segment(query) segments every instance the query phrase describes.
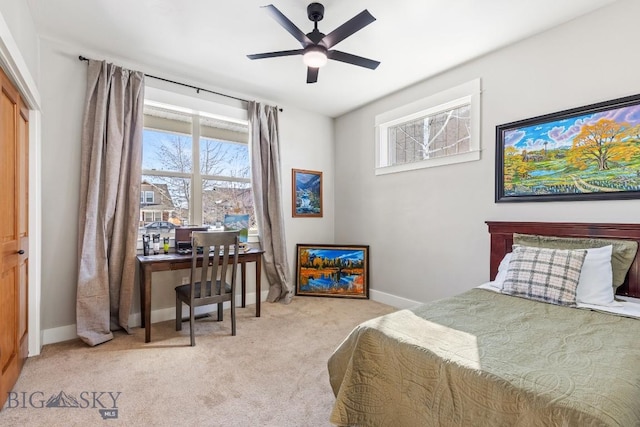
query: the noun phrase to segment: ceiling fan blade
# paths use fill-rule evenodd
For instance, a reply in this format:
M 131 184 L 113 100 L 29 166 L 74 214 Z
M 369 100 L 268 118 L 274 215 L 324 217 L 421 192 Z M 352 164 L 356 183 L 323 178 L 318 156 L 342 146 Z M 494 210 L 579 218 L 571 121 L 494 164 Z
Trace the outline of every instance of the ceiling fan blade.
M 376 20 L 366 9 L 346 22 L 324 37 L 320 43 L 329 49 L 356 32 L 368 25 Z
M 328 51 L 327 56 L 330 59 L 355 65 L 371 69 L 376 69 L 381 62 L 351 54 L 334 50 L 330 50 L 332 51 Z
M 308 67 L 307 70 L 307 83 L 316 83 L 318 78 L 318 76 L 319 68 Z
M 259 59 L 276 57 L 289 56 L 301 54 L 305 51 L 302 49 L 297 49 L 295 50 L 278 51 L 256 54 L 251 54 L 246 56 L 250 59 Z
M 270 3 L 269 5 L 263 6 L 267 11 L 276 21 L 305 47 L 308 45 L 313 43 L 305 33 L 304 33 L 278 9 Z

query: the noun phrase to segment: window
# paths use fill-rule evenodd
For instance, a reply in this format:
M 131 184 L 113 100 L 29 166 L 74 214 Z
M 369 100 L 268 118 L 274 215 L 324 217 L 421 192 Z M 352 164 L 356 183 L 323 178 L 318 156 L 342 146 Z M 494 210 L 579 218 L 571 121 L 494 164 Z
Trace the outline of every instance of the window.
M 250 213 L 250 228 L 256 229 L 251 185 L 248 140 L 248 124 L 246 120 L 240 120 L 148 102 L 144 109 L 143 152 L 140 215 L 140 233 L 159 233 L 165 237 L 174 235 L 174 227 L 184 225 L 206 225 L 212 227 L 221 226 L 225 213 Z
M 376 116 L 376 175 L 384 174 L 476 160 L 480 159 L 480 99 L 480 79 L 472 81 L 413 103 Z
M 141 191 L 141 198 L 140 203 L 143 204 L 153 204 L 154 202 L 154 192 L 152 191 Z

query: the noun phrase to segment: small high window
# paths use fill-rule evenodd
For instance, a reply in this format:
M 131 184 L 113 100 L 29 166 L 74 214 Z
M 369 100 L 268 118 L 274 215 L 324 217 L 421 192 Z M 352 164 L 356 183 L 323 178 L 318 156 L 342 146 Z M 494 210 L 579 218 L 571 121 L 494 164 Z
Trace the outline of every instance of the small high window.
M 376 116 L 376 175 L 391 173 L 476 160 L 480 159 L 480 79 L 472 81 Z

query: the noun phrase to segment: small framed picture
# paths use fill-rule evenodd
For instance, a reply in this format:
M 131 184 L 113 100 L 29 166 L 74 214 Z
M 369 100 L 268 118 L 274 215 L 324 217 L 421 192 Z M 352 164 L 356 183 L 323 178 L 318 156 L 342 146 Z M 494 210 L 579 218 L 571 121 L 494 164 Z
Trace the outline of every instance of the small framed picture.
M 364 245 L 325 245 L 297 244 L 296 280 L 296 295 L 340 297 L 369 299 L 369 247 Z
M 323 217 L 322 202 L 322 172 L 297 169 L 292 169 L 292 217 Z

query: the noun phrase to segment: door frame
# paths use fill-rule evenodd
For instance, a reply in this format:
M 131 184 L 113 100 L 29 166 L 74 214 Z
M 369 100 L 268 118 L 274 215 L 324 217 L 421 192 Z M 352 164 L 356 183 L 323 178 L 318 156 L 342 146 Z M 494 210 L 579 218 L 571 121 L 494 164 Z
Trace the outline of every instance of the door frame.
M 0 65 L 16 86 L 29 110 L 29 188 L 29 198 L 28 227 L 29 231 L 28 304 L 29 357 L 39 355 L 41 350 L 43 341 L 41 325 L 41 214 L 41 102 L 40 95 L 34 80 L 2 14 L 0 12 Z

